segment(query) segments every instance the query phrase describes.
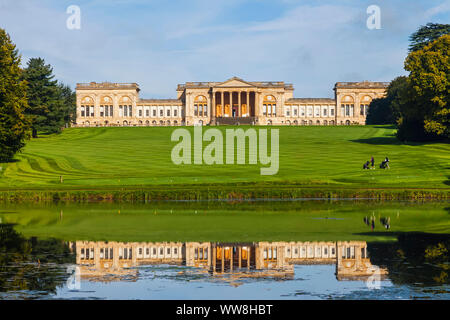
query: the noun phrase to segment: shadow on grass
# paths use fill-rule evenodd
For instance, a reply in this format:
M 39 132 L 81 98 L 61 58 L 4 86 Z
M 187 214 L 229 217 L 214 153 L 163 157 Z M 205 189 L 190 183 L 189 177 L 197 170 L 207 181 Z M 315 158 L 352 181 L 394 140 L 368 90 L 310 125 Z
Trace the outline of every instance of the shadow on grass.
M 13 163 L 21 161 L 22 160 L 18 159 L 14 158 L 15 159 L 5 160 L 0 160 L 0 164 Z
M 397 232 L 389 231 L 367 231 L 369 232 L 354 233 L 354 235 L 369 236 L 379 237 L 381 236 L 400 237 L 404 237 L 408 236 L 411 237 L 430 238 L 432 239 L 437 238 L 442 239 L 442 238 L 446 239 L 450 239 L 450 234 L 444 233 L 431 233 L 416 231 L 411 232 L 403 231 L 395 231 Z M 446 208 L 449 209 L 450 211 L 450 208 Z
M 445 181 L 444 182 L 445 185 L 449 185 L 450 187 L 450 176 L 447 176 L 447 180 Z M 447 170 L 450 169 L 450 168 L 446 168 Z
M 443 140 L 427 141 L 419 141 L 415 142 L 411 141 L 401 141 L 394 135 L 389 135 L 381 137 L 376 137 L 364 139 L 360 139 L 350 140 L 352 142 L 369 144 L 376 145 L 401 145 L 416 146 L 420 146 L 438 144 L 439 144 L 447 142 Z
M 397 126 L 395 125 L 370 125 L 374 128 L 387 129 L 397 129 Z

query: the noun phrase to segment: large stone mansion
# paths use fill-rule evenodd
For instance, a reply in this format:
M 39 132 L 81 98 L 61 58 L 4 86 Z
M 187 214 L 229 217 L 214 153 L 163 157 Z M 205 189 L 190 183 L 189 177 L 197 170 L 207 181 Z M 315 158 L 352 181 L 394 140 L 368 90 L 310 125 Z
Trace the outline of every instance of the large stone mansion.
M 224 82 L 188 82 L 177 86 L 177 99 L 140 99 L 139 94 L 140 89 L 137 83 L 95 83 L 77 84 L 76 90 L 77 100 L 77 114 L 75 126 L 133 126 L 228 125 L 248 124 L 261 125 L 341 125 L 364 124 L 370 103 L 373 99 L 383 97 L 389 84 L 385 82 L 337 82 L 334 88 L 335 98 L 293 98 L 294 85 L 281 82 L 248 82 L 236 77 L 234 77 Z

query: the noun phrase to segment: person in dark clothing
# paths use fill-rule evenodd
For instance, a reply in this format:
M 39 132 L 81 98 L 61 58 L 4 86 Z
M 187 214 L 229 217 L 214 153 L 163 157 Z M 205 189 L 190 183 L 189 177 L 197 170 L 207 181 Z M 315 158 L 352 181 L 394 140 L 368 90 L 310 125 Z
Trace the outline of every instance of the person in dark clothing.
M 371 160 L 371 168 L 374 169 L 374 158 L 372 155 Z

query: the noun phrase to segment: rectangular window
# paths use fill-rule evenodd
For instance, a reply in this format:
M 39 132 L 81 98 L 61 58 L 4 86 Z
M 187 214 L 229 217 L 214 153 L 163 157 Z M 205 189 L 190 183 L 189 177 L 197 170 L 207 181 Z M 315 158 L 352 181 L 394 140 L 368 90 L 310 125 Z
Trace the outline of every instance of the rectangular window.
M 146 109 L 146 117 L 149 117 L 150 115 L 150 110 L 148 109 Z
M 360 107 L 360 115 L 363 116 L 364 116 L 364 105 L 361 104 Z
M 320 117 L 320 107 L 315 107 L 315 117 Z
M 263 115 L 266 116 L 267 114 L 267 106 L 265 103 L 263 106 Z
M 131 118 L 132 114 L 132 106 L 129 106 L 129 115 Z
M 153 109 L 153 117 L 156 117 L 156 109 Z
M 196 103 L 194 106 L 194 116 L 198 116 L 198 106 Z
M 293 109 L 293 114 L 295 117 L 298 116 L 298 109 L 296 108 Z
M 300 107 L 300 116 L 303 116 L 301 117 L 305 116 L 305 107 L 301 106 L 303 107 Z
M 334 109 L 330 109 L 330 116 L 334 116 Z
M 168 118 L 169 117 L 170 117 L 171 112 L 170 109 L 167 109 L 166 113 Z
M 206 103 L 203 107 L 203 116 L 205 116 L 206 118 L 207 114 L 207 106 Z
M 174 113 L 173 111 L 174 117 L 177 117 L 178 116 L 178 112 L 177 111 L 179 110 L 175 109 L 174 108 Z
M 105 116 L 108 117 L 109 115 L 109 106 L 105 106 Z
M 111 104 L 110 109 L 110 117 L 113 117 L 114 113 L 113 112 L 113 107 Z
M 345 116 L 345 106 L 343 103 L 341 106 L 341 116 Z
M 81 117 L 85 117 L 85 107 L 83 106 L 81 106 Z
M 325 116 L 326 118 L 327 114 L 327 108 L 325 108 L 327 107 L 323 108 L 323 116 Z
M 276 105 L 272 105 L 272 115 L 275 116 L 276 116 Z
M 143 116 L 142 112 L 143 114 L 142 109 L 139 109 L 138 113 L 140 118 L 141 117 Z
M 163 109 L 160 109 L 160 117 L 163 117 L 164 116 L 163 111 Z

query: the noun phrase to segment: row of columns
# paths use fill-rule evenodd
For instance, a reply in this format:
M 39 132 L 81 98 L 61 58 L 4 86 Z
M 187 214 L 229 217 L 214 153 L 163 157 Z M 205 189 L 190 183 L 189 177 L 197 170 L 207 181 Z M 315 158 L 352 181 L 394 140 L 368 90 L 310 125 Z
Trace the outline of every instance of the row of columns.
M 230 112 L 229 116 L 232 116 L 233 104 L 233 93 L 237 91 L 234 91 L 228 91 L 223 90 L 219 91 L 213 91 L 212 97 L 213 101 L 212 116 L 215 117 L 218 115 L 216 114 L 217 108 L 216 93 L 220 92 L 221 96 L 220 100 L 221 110 L 221 115 L 224 116 L 225 114 L 225 93 L 228 93 L 229 98 Z M 250 113 L 250 93 L 253 92 L 255 93 L 255 108 L 257 109 L 259 97 L 259 93 L 254 91 L 238 91 L 237 90 L 238 95 L 238 117 L 242 117 L 242 102 L 241 100 L 242 92 L 245 92 L 246 96 L 247 113 Z M 256 110 L 255 111 L 255 114 L 258 114 Z

